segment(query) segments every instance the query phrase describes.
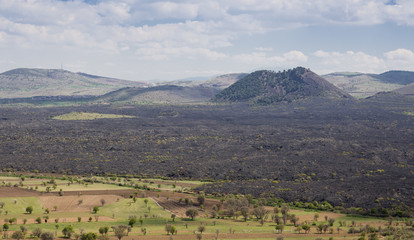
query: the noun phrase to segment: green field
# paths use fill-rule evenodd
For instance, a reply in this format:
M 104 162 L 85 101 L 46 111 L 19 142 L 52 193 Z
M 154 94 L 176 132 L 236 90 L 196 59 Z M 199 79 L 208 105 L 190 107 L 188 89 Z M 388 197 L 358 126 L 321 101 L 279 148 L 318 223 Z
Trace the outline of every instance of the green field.
M 188 239 L 196 239 L 200 226 L 204 226 L 203 239 L 214 239 L 217 235 L 227 239 L 275 239 L 279 236 L 283 236 L 285 240 L 312 240 L 319 238 L 326 240 L 331 239 L 357 239 L 361 233 L 349 234 L 348 231 L 352 228 L 358 229 L 373 225 L 375 229 L 381 228 L 386 229 L 389 223 L 387 219 L 339 214 L 330 212 L 318 212 L 306 209 L 291 208 L 290 213 L 299 218 L 299 224 L 308 223 L 311 227 L 311 235 L 305 233 L 288 220 L 282 234 L 276 232 L 276 223 L 270 218 L 276 216 L 269 210 L 263 225 L 251 214 L 248 221 L 244 221 L 243 217 L 228 217 L 210 218 L 210 210 L 203 210 L 196 205 L 192 207 L 198 209 L 199 215 L 193 220 L 185 216 L 177 217 L 173 220 L 169 211 L 161 207 L 152 198 L 141 198 L 142 194 L 134 193 L 138 198 L 130 198 L 118 197 L 111 195 L 88 195 L 88 191 L 99 190 L 108 190 L 108 194 L 114 189 L 128 189 L 123 185 L 140 184 L 162 191 L 175 191 L 179 189 L 181 184 L 186 186 L 203 184 L 199 181 L 174 181 L 155 179 L 115 178 L 93 177 L 91 182 L 91 177 L 81 177 L 71 178 L 65 177 L 47 178 L 27 177 L 23 179 L 19 176 L 0 176 L 3 186 L 17 186 L 10 189 L 29 188 L 41 192 L 45 192 L 48 186 L 52 194 L 29 197 L 0 197 L 0 201 L 4 206 L 0 210 L 0 218 L 4 222 L 1 224 L 9 223 L 9 229 L 2 232 L 10 237 L 13 232 L 20 230 L 23 225 L 29 232 L 26 237 L 30 236 L 31 231 L 37 228 L 52 232 L 59 237 L 63 237 L 62 230 L 65 226 L 72 225 L 76 233 L 87 232 L 93 232 L 98 234 L 98 229 L 105 226 L 109 227 L 109 237 L 115 238 L 111 226 L 128 225 L 131 216 L 137 220 L 129 233 L 129 237 L 143 236 L 142 228 L 146 229 L 146 240 L 161 236 L 166 236 L 165 225 L 173 225 L 178 232 L 172 239 L 178 239 L 186 234 Z M 336 219 L 327 232 L 316 234 L 317 225 L 328 225 L 327 217 Z M 403 228 L 410 219 L 395 219 L 392 226 L 397 229 Z M 56 204 L 66 209 L 61 209 L 56 206 L 56 210 L 50 207 L 48 214 L 44 204 L 49 198 L 52 203 L 57 200 Z M 63 193 L 73 191 L 82 192 L 82 195 L 62 196 L 53 193 L 61 189 Z M 95 201 L 108 196 L 113 196 L 111 202 L 101 205 Z M 33 207 L 33 211 L 30 215 L 25 211 L 28 206 Z M 178 200 L 171 199 L 172 204 L 179 205 Z M 96 213 L 92 211 L 94 206 L 100 206 Z M 314 219 L 316 213 L 320 214 L 316 223 Z M 35 219 L 40 217 L 41 223 L 36 223 Z M 15 217 L 16 222 L 8 222 Z M 219 200 L 210 200 L 219 203 Z M 188 197 L 196 197 L 189 194 Z M 277 216 L 282 217 L 281 212 Z M 26 218 L 27 223 L 23 224 Z

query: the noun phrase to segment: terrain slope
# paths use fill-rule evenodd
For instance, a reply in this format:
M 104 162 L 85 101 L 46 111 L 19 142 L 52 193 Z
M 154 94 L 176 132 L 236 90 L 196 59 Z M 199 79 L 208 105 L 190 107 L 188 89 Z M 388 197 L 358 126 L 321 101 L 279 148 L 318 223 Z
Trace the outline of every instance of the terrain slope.
M 403 87 L 406 85 L 414 82 L 414 72 L 404 71 L 390 71 L 380 74 L 374 74 L 351 72 L 333 73 L 321 76 L 342 90 L 346 92 L 355 97 L 359 97 L 359 98 L 371 96 L 379 92 L 383 92 L 390 91 Z
M 405 95 L 414 95 L 414 83 L 413 83 L 411 84 L 410 84 L 401 88 L 397 89 L 392 92 L 394 92 Z
M 33 69 L 21 68 L 8 71 L 0 74 L 0 98 L 26 98 L 36 96 L 69 96 L 92 95 L 101 95 L 114 90 L 125 87 L 146 87 L 148 83 L 130 81 L 104 77 L 91 75 L 83 73 L 74 73 L 66 70 L 50 69 Z
M 211 87 L 196 86 L 188 87 L 179 86 L 171 85 L 164 85 L 160 86 L 145 88 L 123 88 L 106 94 L 97 98 L 93 102 L 102 103 L 118 103 L 139 104 L 143 103 L 168 104 L 201 103 L 209 101 L 213 96 L 219 92 L 219 90 Z
M 251 73 L 216 95 L 215 101 L 242 102 L 248 101 L 264 105 L 282 101 L 290 101 L 312 97 L 327 97 L 336 99 L 347 98 L 353 98 L 310 70 L 300 67 L 298 67 L 293 69 L 281 72 L 276 72 L 264 70 Z

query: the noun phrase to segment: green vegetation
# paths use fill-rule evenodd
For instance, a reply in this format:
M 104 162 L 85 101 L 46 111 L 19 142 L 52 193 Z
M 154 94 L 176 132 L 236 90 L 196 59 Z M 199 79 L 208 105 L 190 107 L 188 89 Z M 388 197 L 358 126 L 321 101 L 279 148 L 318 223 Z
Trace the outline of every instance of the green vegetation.
M 88 120 L 105 119 L 110 118 L 108 119 L 115 118 L 136 118 L 133 116 L 124 115 L 108 114 L 95 113 L 83 112 L 74 112 L 70 113 L 53 117 L 53 119 L 58 120 Z
M 64 191 L 61 196 L 52 196 L 0 198 L 1 215 L 7 222 L 3 224 L 2 228 L 5 234 L 15 239 L 22 239 L 27 237 L 29 233 L 38 238 L 48 240 L 58 237 L 92 240 L 99 238 L 114 237 L 121 239 L 127 236 L 147 236 L 168 235 L 178 239 L 180 235 L 194 235 L 194 238 L 203 239 L 219 238 L 220 234 L 234 234 L 234 239 L 274 239 L 278 237 L 289 236 L 284 239 L 314 240 L 307 234 L 318 234 L 323 239 L 328 239 L 335 233 L 350 239 L 359 234 L 364 234 L 368 237 L 375 236 L 391 236 L 395 235 L 412 236 L 410 228 L 413 224 L 413 220 L 408 218 L 378 218 L 348 215 L 314 210 L 321 209 L 332 211 L 332 207 L 328 202 L 299 203 L 301 202 L 287 203 L 280 201 L 265 201 L 242 195 L 228 195 L 220 199 L 216 199 L 203 193 L 180 195 L 175 196 L 179 192 L 171 192 L 167 186 L 165 192 L 130 189 L 132 195 L 118 196 L 116 201 L 110 199 L 104 194 L 99 196 L 89 195 L 88 190 L 84 190 L 82 195 L 74 196 L 66 196 Z M 124 183 L 143 180 L 121 177 L 68 177 L 34 178 L 34 176 L 16 177 L 5 176 L 0 178 L 6 186 L 8 181 L 19 181 L 23 179 L 27 183 L 43 185 L 72 183 L 77 184 L 94 179 L 94 181 L 108 181 L 102 185 L 114 186 L 112 182 Z M 179 184 L 179 181 L 173 181 L 154 179 L 148 180 L 148 184 L 159 185 L 172 185 Z M 53 208 L 45 204 L 51 199 L 56 197 L 60 199 Z M 182 209 L 180 217 L 167 211 L 177 211 L 177 206 Z M 69 209 L 78 208 L 75 212 L 65 212 L 63 205 Z M 153 197 L 160 203 L 145 195 L 156 195 L 162 192 L 162 196 Z M 315 209 L 302 209 L 296 206 L 311 207 Z M 171 198 L 166 196 L 165 193 L 171 193 Z M 119 190 L 127 189 L 120 186 Z M 187 185 L 192 181 L 185 181 Z M 16 190 L 20 187 L 10 188 Z

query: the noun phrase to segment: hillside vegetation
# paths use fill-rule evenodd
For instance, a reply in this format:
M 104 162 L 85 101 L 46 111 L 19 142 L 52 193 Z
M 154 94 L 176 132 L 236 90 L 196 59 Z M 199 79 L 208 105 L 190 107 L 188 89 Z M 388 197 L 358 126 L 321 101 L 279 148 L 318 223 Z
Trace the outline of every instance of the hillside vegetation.
M 216 95 L 215 101 L 222 101 L 239 102 L 248 101 L 263 105 L 284 101 L 290 101 L 312 97 L 348 98 L 352 98 L 316 74 L 307 69 L 300 67 L 282 72 L 276 72 L 264 70 L 251 73 Z
M 379 92 L 386 92 L 395 90 L 403 87 L 406 85 L 414 82 L 414 72 L 402 71 L 390 71 L 380 74 L 354 73 L 350 72 L 338 73 L 334 73 L 323 75 L 324 78 L 342 90 L 346 92 L 355 97 L 361 98 L 366 97 L 372 96 Z
M 209 87 L 198 86 L 192 87 L 186 87 L 171 85 L 162 85 L 160 86 L 145 88 L 125 88 L 111 92 L 92 100 L 92 102 L 99 103 L 111 103 L 134 104 L 166 104 L 164 103 L 173 104 L 196 103 L 201 103 L 209 101 L 219 90 Z
M 8 71 L 0 74 L 0 98 L 26 98 L 36 96 L 65 96 L 100 95 L 125 87 L 144 87 L 148 86 L 148 83 L 129 81 L 91 75 L 83 73 L 74 73 L 66 70 L 50 69 L 28 69 L 22 68 Z

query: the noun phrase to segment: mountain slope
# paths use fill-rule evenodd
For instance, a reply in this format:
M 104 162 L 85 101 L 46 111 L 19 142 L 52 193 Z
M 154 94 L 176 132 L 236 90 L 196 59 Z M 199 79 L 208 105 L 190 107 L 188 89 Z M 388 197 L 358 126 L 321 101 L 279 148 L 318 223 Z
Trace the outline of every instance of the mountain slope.
M 0 74 L 0 98 L 21 98 L 37 96 L 57 96 L 61 95 L 68 96 L 91 95 L 100 95 L 124 87 L 144 87 L 148 85 L 147 83 L 122 80 L 98 76 L 91 75 L 83 73 L 74 73 L 66 70 L 50 69 L 33 69 L 21 68 L 8 71 Z
M 392 92 L 394 92 L 405 95 L 410 95 L 414 96 L 414 83 L 412 83 L 408 85 L 401 88 L 397 89 Z
M 232 102 L 243 101 L 252 101 L 259 104 L 269 104 L 281 101 L 291 101 L 296 99 L 300 99 L 317 96 L 320 97 L 345 98 L 350 98 L 352 97 L 343 92 L 333 85 L 321 77 L 309 70 L 298 66 L 297 68 L 281 72 L 276 72 L 264 70 L 251 73 L 216 95 L 214 101 L 228 101 Z
M 393 70 L 393 71 L 384 72 L 384 73 L 377 75 L 377 79 L 378 78 L 384 82 L 396 84 L 407 85 L 413 83 L 414 83 L 414 72 L 408 71 L 397 71 Z
M 205 79 L 199 80 L 201 79 L 188 79 L 172 81 L 158 83 L 157 85 L 161 86 L 162 85 L 172 85 L 186 87 L 197 87 L 195 86 L 209 87 L 219 89 L 223 89 L 228 87 L 248 74 L 242 73 L 232 73 L 230 74 L 226 74 L 217 76 L 206 80 Z
M 402 71 L 389 71 L 381 74 L 377 74 L 355 73 L 351 72 L 333 73 L 321 76 L 342 90 L 346 92 L 355 97 L 366 97 L 371 96 L 377 93 L 391 91 L 402 87 L 406 85 L 414 82 L 414 72 Z
M 201 103 L 209 101 L 219 90 L 212 88 L 199 86 L 191 87 L 186 87 L 171 85 L 164 85 L 160 86 L 145 88 L 125 88 L 114 91 L 106 94 L 97 98 L 95 101 L 100 103 L 107 102 L 130 103 L 166 103 L 171 104 L 194 103 Z

